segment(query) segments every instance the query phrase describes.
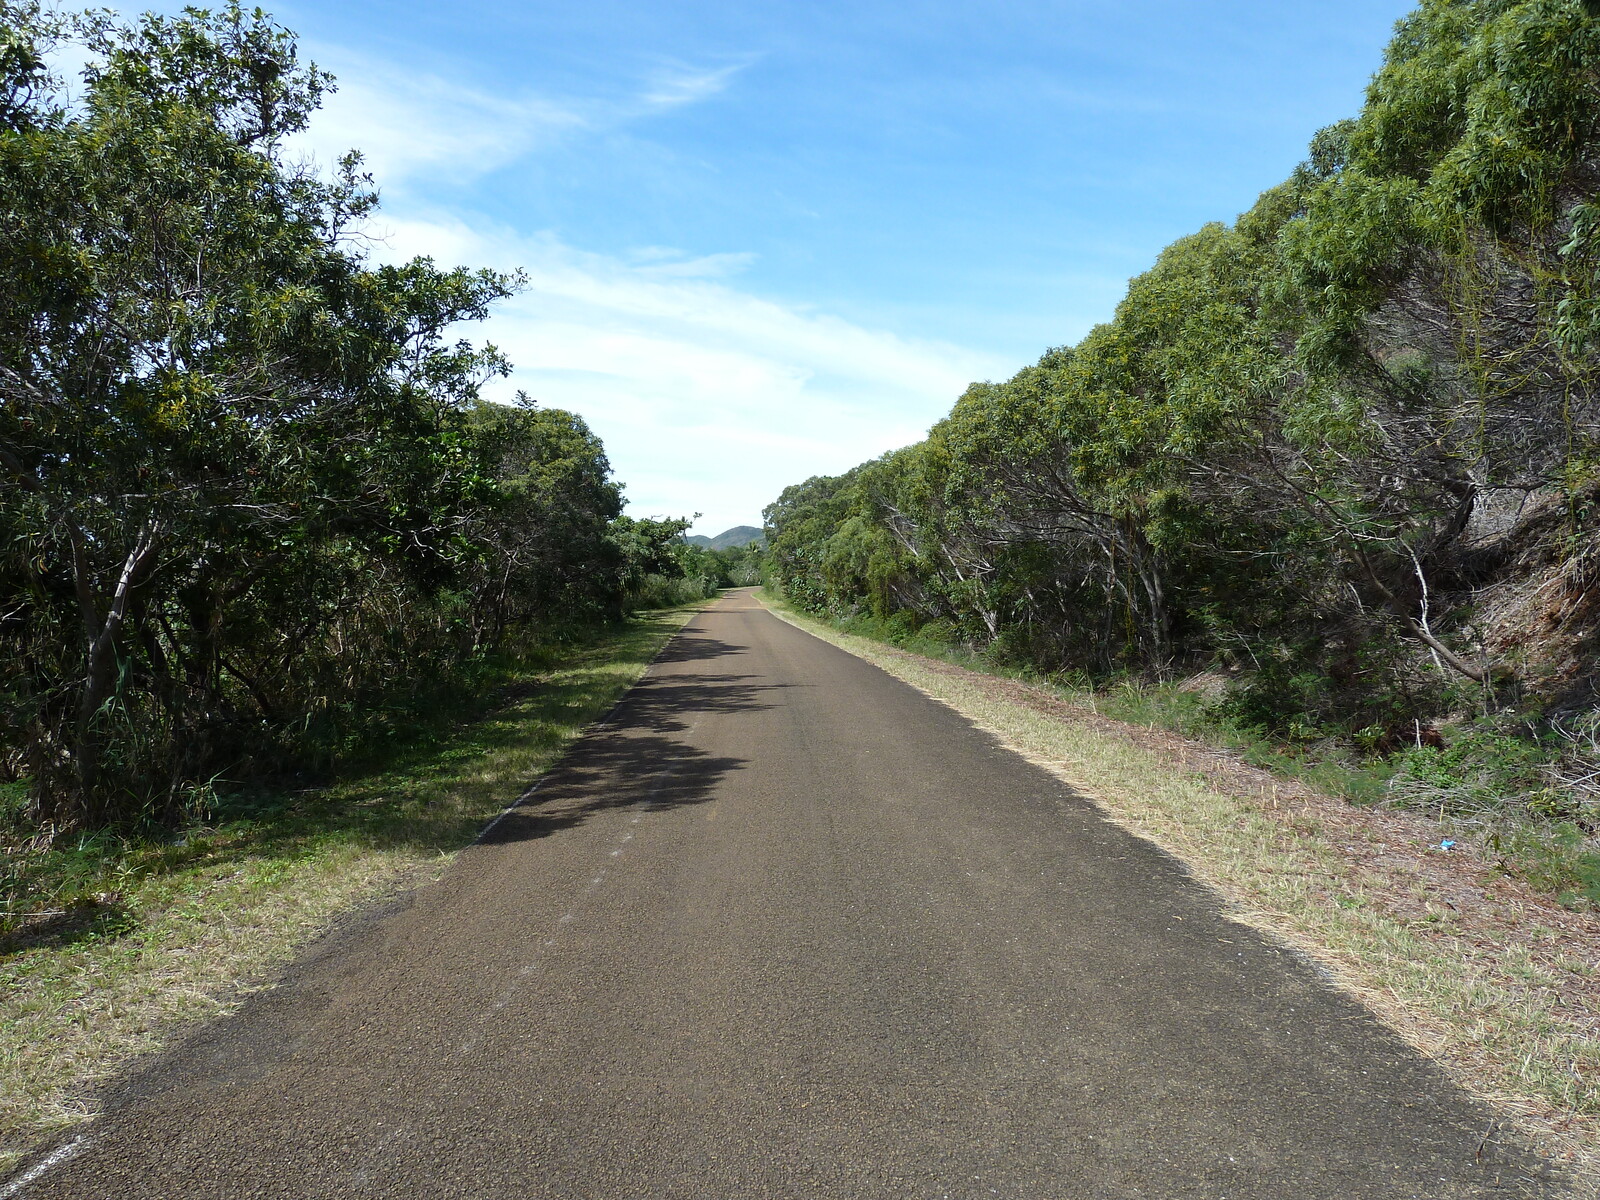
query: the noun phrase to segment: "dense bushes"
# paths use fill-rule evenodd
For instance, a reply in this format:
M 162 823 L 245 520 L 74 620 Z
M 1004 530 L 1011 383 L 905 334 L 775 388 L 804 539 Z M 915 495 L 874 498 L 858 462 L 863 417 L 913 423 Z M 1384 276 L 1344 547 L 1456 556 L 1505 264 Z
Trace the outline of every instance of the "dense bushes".
M 477 386 L 506 365 L 496 353 L 447 336 L 517 287 L 515 278 L 415 262 L 373 267 L 347 234 L 376 203 L 354 155 L 330 181 L 287 164 L 280 147 L 316 107 L 327 77 L 297 61 L 294 39 L 257 11 L 144 18 L 128 26 L 105 14 L 68 20 L 32 4 L 6 4 L 0 41 L 0 431 L 0 779 L 26 779 L 26 819 L 44 832 L 173 815 L 216 775 L 301 763 L 334 752 L 365 707 L 530 631 L 620 614 L 636 580 L 663 556 L 682 523 L 626 521 L 600 442 L 570 413 L 480 404 Z M 70 42 L 90 63 L 75 99 L 45 65 Z
M 1230 226 L 1211 225 L 1169 247 L 1150 271 L 1133 281 L 1113 320 L 1003 382 L 973 384 L 923 442 L 835 477 L 793 485 L 766 511 L 775 574 L 793 603 L 812 610 L 942 622 L 968 641 L 1045 672 L 1156 678 L 1218 665 L 1235 677 L 1229 718 L 1284 735 L 1328 736 L 1391 752 L 1480 712 L 1558 713 L 1583 713 L 1596 703 L 1596 500 L 1600 495 L 1600 355 L 1600 21 L 1576 0 L 1428 0 L 1400 25 L 1359 117 L 1318 133 L 1305 163 Z
M 663 553 L 655 569 L 643 576 L 629 591 L 630 604 L 639 608 L 659 608 L 691 603 L 715 596 L 724 588 L 750 586 L 761 583 L 762 548 L 759 544 L 730 549 L 712 549 L 679 540 Z M 688 522 L 679 522 L 679 527 L 686 527 Z

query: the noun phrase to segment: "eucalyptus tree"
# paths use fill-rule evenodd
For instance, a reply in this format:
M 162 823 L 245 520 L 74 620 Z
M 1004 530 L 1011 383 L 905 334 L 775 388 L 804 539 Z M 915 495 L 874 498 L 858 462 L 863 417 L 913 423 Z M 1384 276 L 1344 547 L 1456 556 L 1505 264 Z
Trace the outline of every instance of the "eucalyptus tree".
M 1295 400 L 1308 498 L 1314 498 L 1376 602 L 1452 669 L 1481 681 L 1491 672 L 1483 644 L 1453 648 L 1434 631 L 1442 595 L 1471 596 L 1474 556 L 1543 500 L 1592 491 L 1600 423 L 1594 338 L 1600 243 L 1594 237 L 1600 136 L 1600 26 L 1585 4 L 1550 0 L 1428 0 L 1401 23 L 1359 118 L 1324 133 L 1302 177 L 1303 209 L 1282 234 L 1283 290 L 1301 310 L 1296 354 L 1308 381 Z

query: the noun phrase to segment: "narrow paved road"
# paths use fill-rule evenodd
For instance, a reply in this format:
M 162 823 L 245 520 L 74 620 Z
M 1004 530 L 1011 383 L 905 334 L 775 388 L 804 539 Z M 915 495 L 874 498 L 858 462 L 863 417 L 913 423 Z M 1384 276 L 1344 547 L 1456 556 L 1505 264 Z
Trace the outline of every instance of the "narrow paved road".
M 775 619 L 738 592 L 693 621 L 611 718 L 438 883 L 329 939 L 234 1018 L 213 1025 L 126 1087 L 71 1151 L 21 1189 L 29 1197 L 380 1197 L 931 1200 L 938 1197 L 1032 1200 L 1383 1200 L 1516 1195 L 1528 1165 L 1484 1135 L 1491 1117 L 1299 961 L 1221 916 L 1213 899 L 1159 852 L 1103 821 L 1065 787 L 934 702 L 872 667 Z

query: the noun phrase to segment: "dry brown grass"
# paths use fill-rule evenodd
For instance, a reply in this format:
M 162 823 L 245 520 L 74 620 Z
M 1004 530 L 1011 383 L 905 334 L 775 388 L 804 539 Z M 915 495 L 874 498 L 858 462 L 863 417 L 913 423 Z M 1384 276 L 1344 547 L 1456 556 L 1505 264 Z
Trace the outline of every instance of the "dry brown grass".
M 1586 1196 L 1600 1186 L 1600 917 L 1567 910 L 1499 871 L 1470 848 L 1439 851 L 1440 826 L 1411 814 L 1361 809 L 1242 762 L 1233 754 L 1174 734 L 1114 721 L 1038 687 L 973 671 L 841 632 L 768 603 L 778 615 L 888 671 L 974 721 L 1096 802 L 1108 817 L 1174 854 L 1227 899 L 1236 915 L 1316 960 L 1388 1024 L 1570 1167 Z

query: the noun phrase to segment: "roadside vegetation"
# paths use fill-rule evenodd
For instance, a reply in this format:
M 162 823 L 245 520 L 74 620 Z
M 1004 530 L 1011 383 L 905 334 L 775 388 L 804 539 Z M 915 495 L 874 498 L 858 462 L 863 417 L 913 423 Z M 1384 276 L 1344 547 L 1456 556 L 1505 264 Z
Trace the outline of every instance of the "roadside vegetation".
M 289 158 L 285 140 L 304 127 L 331 82 L 266 15 L 237 6 L 126 21 L 108 12 L 74 16 L 25 2 L 6 5 L 0 36 L 0 380 L 0 769 L 12 831 L 29 830 L 38 849 L 106 829 L 166 828 L 204 818 L 237 781 L 326 769 L 360 748 L 394 708 L 417 704 L 436 682 L 567 629 L 618 620 L 678 571 L 673 549 L 688 521 L 629 519 L 601 443 L 577 416 L 533 404 L 485 404 L 479 388 L 510 366 L 492 346 L 474 346 L 455 332 L 518 288 L 517 277 L 415 261 L 396 266 L 369 262 L 363 230 L 377 196 L 354 151 L 326 176 Z M 78 81 L 53 75 L 49 62 L 87 60 Z
M 641 579 L 631 594 L 632 601 L 642 607 L 666 607 L 714 597 L 724 588 L 755 586 L 762 581 L 763 546 L 753 544 L 734 548 L 715 549 L 680 540 L 670 548 L 670 554 L 662 565 L 667 569 L 650 572 Z
M 1400 23 L 1359 116 L 1316 133 L 1302 166 L 1231 224 L 1212 224 L 1173 244 L 1130 288 L 1112 320 L 1005 381 L 973 384 L 923 442 L 845 472 L 792 485 L 766 512 L 774 583 L 794 606 L 912 646 L 951 647 L 1079 690 L 1103 710 L 1204 734 L 1349 798 L 1443 817 L 1512 870 L 1579 908 L 1600 904 L 1600 117 L 1600 6 L 1578 0 L 1427 0 Z
M 686 519 L 630 519 L 601 443 L 578 416 L 532 403 L 488 404 L 479 389 L 510 364 L 457 332 L 519 286 L 517 277 L 433 263 L 374 264 L 362 231 L 378 200 L 357 152 L 323 173 L 285 152 L 332 83 L 267 15 L 238 5 L 127 19 L 109 11 L 75 15 L 29 1 L 4 4 L 0 35 L 0 501 L 0 1159 L 82 1116 L 91 1086 L 190 1018 L 220 1011 L 344 909 L 437 871 L 637 677 L 686 610 L 635 615 L 706 598 L 748 567 L 744 555 L 685 546 Z M 51 70 L 59 62 L 87 63 L 75 79 Z
M 439 687 L 424 704 L 391 713 L 387 736 L 345 762 L 331 778 L 294 788 L 281 781 L 220 793 L 204 814 L 173 830 L 88 831 L 6 860 L 10 893 L 29 896 L 28 918 L 9 924 L 0 945 L 0 1171 L 42 1138 L 82 1121 L 92 1110 L 92 1088 L 141 1054 L 159 1048 L 183 1023 L 225 1012 L 343 912 L 401 888 L 429 882 L 636 680 L 666 640 L 695 610 L 678 608 L 508 652 Z

